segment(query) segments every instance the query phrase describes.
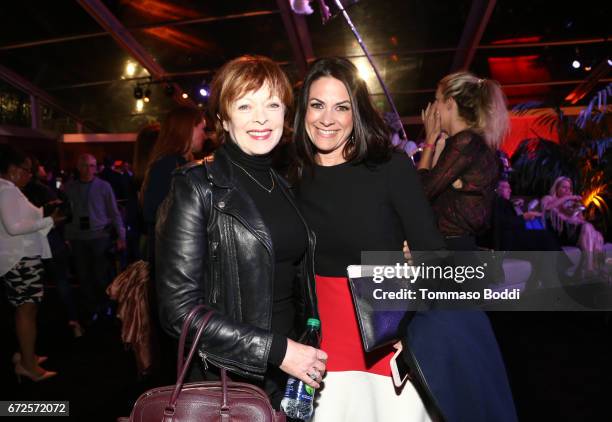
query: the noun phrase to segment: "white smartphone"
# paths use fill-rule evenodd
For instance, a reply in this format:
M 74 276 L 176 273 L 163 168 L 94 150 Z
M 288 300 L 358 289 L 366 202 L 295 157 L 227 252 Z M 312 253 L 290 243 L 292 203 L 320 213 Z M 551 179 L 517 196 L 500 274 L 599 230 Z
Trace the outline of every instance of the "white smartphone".
M 401 387 L 408 378 L 409 374 L 409 368 L 402 357 L 400 356 L 402 352 L 402 347 L 400 342 L 399 344 L 395 346 L 397 350 L 390 361 L 391 372 L 394 384 L 397 387 Z

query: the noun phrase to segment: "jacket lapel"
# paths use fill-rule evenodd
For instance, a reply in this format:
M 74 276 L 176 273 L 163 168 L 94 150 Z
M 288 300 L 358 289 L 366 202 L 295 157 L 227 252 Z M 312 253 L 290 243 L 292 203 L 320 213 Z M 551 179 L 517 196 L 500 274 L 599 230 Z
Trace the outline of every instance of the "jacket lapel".
M 239 184 L 234 177 L 233 173 L 233 169 L 224 151 L 220 149 L 215 154 L 214 158 L 206 161 L 205 165 L 207 169 L 207 176 L 213 188 L 212 205 L 218 212 L 225 213 L 233 216 L 252 232 L 255 237 L 265 246 L 271 256 L 274 256 L 272 242 L 270 233 L 252 199 L 242 191 Z

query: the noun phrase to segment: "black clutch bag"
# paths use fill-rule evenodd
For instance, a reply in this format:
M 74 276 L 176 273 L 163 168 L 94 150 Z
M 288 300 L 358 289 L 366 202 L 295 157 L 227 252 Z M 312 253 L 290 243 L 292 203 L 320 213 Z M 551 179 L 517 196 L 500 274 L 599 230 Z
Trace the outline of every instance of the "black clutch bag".
M 406 279 L 400 279 L 386 278 L 383 284 L 375 282 L 373 277 L 365 266 L 348 266 L 347 273 L 351 292 L 363 345 L 365 351 L 370 352 L 376 349 L 396 342 L 406 335 L 406 329 L 415 311 L 408 306 L 409 301 L 403 300 L 392 301 L 380 299 L 382 292 L 400 292 L 405 291 L 407 284 Z

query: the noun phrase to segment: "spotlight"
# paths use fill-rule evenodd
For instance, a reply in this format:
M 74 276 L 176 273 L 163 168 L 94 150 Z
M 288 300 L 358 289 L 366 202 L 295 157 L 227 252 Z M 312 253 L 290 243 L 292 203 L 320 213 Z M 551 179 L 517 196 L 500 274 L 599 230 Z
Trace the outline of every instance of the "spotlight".
M 134 92 L 133 94 L 135 99 L 142 99 L 143 97 L 143 92 L 142 88 L 138 85 L 134 88 Z
M 575 60 L 572 62 L 572 66 L 575 70 L 576 69 L 580 68 L 581 64 L 580 62 L 581 61 Z
M 147 88 L 144 93 L 143 101 L 146 103 L 148 103 L 150 100 L 151 94 L 151 90 L 148 88 Z
M 608 59 L 607 62 L 609 66 L 612 66 L 612 59 Z
M 129 76 L 133 76 L 135 74 L 136 70 L 136 66 L 134 63 L 130 62 L 126 63 L 125 74 Z
M 199 86 L 198 93 L 199 91 L 199 95 L 205 99 L 210 96 L 210 86 L 206 80 L 203 80 Z
M 584 70 L 588 72 L 592 70 L 592 67 L 590 66 L 585 66 Z
M 181 95 L 183 99 L 186 99 L 190 96 L 186 93 L 182 93 L 182 95 Z
M 370 63 L 359 62 L 356 66 L 358 70 L 358 74 L 360 78 L 366 81 L 372 77 L 373 76 L 373 72 L 369 64 Z

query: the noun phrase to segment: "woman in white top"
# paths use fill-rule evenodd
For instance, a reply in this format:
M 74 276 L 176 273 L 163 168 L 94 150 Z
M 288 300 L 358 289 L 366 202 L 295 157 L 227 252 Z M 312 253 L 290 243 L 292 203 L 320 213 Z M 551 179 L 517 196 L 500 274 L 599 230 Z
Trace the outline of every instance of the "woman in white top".
M 584 275 L 593 275 L 597 269 L 597 265 L 601 260 L 603 253 L 604 237 L 585 218 L 582 212 L 584 208 L 581 195 L 573 195 L 572 179 L 560 175 L 554 182 L 548 195 L 543 197 L 541 201 L 542 208 L 553 227 L 560 237 L 562 244 L 575 244 L 582 250 L 581 264 Z
M 61 219 L 58 209 L 49 217 L 43 218 L 42 208 L 35 208 L 19 190 L 29 181 L 31 169 L 26 169 L 26 157 L 8 145 L 0 145 L 0 281 L 5 283 L 8 300 L 16 309 L 15 313 L 16 329 L 20 352 L 14 356 L 15 372 L 18 377 L 25 376 L 37 382 L 54 376 L 56 372 L 47 371 L 38 365 L 46 359 L 35 355 L 34 350 L 36 338 L 36 318 L 37 308 L 43 295 L 41 258 L 49 258 L 51 254 L 46 235 L 56 222 Z

